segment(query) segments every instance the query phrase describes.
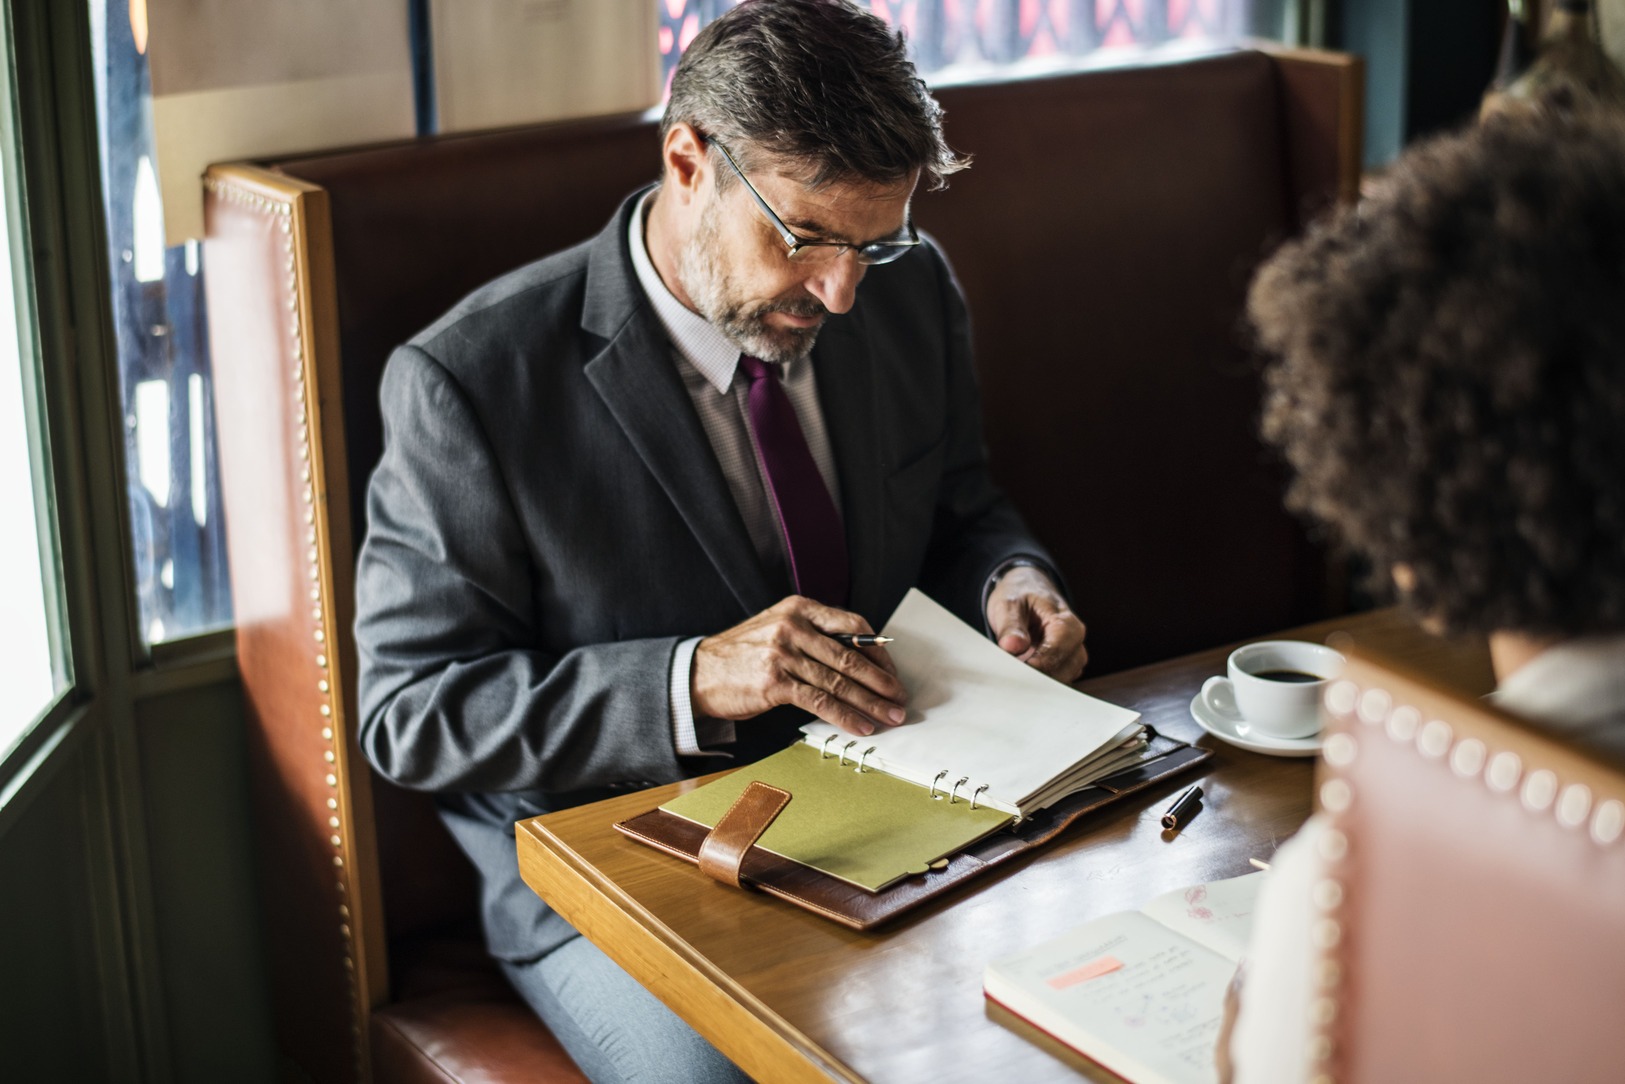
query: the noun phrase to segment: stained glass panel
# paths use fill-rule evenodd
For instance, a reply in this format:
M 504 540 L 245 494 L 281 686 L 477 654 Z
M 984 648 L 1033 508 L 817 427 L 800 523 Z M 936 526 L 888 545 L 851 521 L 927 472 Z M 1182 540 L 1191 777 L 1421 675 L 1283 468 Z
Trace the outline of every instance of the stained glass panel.
M 1257 0 L 856 0 L 905 33 L 917 67 L 924 73 L 939 79 L 951 77 L 952 70 L 1012 64 L 1025 59 L 1059 55 L 1080 56 L 1101 48 L 1153 45 L 1173 39 L 1228 41 L 1258 30 L 1250 24 Z M 736 4 L 737 0 L 651 0 L 659 6 L 659 46 L 666 85 L 682 51 L 705 24 Z

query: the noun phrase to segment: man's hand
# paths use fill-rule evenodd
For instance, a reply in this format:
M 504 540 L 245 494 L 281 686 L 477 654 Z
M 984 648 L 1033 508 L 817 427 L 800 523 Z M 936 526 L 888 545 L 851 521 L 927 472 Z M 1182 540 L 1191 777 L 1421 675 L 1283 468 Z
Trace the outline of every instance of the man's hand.
M 691 700 L 696 715 L 735 720 L 751 718 L 779 705 L 793 704 L 850 734 L 872 734 L 876 725 L 896 725 L 903 721 L 906 692 L 884 647 L 851 648 L 831 638 L 830 633 L 869 634 L 875 632 L 863 617 L 794 595 L 729 630 L 700 641 L 694 655 Z
M 1088 654 L 1084 644 L 1086 627 L 1073 612 L 1047 574 L 1031 566 L 1017 566 L 1000 578 L 988 598 L 986 615 L 988 624 L 1001 648 L 1044 673 L 1064 683 L 1071 683 L 1079 677 L 1087 662 Z

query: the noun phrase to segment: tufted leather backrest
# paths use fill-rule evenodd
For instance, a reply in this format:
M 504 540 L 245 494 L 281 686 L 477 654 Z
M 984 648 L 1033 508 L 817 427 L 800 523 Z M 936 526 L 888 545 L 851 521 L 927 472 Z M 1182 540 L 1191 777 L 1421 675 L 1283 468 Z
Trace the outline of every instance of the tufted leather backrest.
M 659 149 L 654 122 L 637 115 L 436 139 L 277 162 L 274 170 L 324 188 L 331 204 L 333 256 L 343 368 L 347 441 L 352 450 L 353 522 L 364 525 L 365 481 L 383 451 L 376 390 L 390 351 L 437 318 L 465 294 L 498 275 L 593 236 L 632 190 L 659 178 Z
M 1091 635 L 1092 672 L 1107 672 L 1327 616 L 1326 561 L 1282 508 L 1283 479 L 1255 437 L 1260 388 L 1240 320 L 1245 292 L 1255 265 L 1334 191 L 1297 189 L 1288 148 L 1302 136 L 1287 127 L 1279 61 L 1259 52 L 1243 52 L 1184 63 L 943 90 L 949 137 L 978 159 L 945 193 L 920 197 L 918 219 L 941 240 L 970 301 L 994 476 L 1056 556 Z

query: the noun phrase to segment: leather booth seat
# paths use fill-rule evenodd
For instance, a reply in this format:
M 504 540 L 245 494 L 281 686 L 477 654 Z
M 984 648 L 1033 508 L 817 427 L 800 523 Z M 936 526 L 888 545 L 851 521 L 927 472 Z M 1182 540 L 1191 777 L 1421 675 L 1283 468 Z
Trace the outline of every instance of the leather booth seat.
M 395 980 L 391 1002 L 374 1013 L 371 1022 L 373 1079 L 408 1084 L 445 1084 L 446 1080 L 475 1084 L 498 1084 L 511 1081 L 567 1082 L 586 1079 L 550 1033 L 518 999 L 484 951 L 477 929 L 456 926 L 434 934 L 400 939 L 391 946 L 391 963 Z
M 480 950 L 472 874 L 433 815 L 429 800 L 374 779 L 355 745 L 353 569 L 367 478 L 381 451 L 376 389 L 388 352 L 484 280 L 592 235 L 626 194 L 658 174 L 655 121 L 626 116 L 211 168 L 207 178 L 209 323 L 228 530 L 279 1048 L 311 1080 L 553 1081 L 582 1079 L 552 1037 L 511 993 Z M 946 192 L 917 195 L 916 220 L 942 242 L 970 300 L 993 471 L 1058 558 L 1090 631 L 1096 673 L 1325 615 L 1333 605 L 1325 559 L 1280 507 L 1280 478 L 1254 437 L 1258 387 L 1238 325 L 1246 283 L 1256 261 L 1314 211 L 1354 191 L 1358 165 L 1359 62 L 1340 55 L 1238 51 L 1172 62 L 941 89 L 950 143 L 977 160 Z

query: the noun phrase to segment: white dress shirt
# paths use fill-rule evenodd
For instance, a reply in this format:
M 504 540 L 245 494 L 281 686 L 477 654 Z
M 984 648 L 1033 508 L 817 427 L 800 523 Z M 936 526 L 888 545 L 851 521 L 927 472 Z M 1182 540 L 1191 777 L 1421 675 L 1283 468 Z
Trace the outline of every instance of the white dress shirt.
M 783 575 L 789 567 L 787 551 L 762 464 L 756 454 L 748 423 L 748 380 L 736 379 L 740 350 L 714 325 L 682 304 L 661 279 L 647 251 L 643 230 L 653 192 L 643 196 L 631 219 L 628 241 L 636 277 L 673 345 L 672 358 L 688 392 L 759 557 L 769 569 Z M 676 751 L 681 755 L 715 755 L 703 747 L 734 740 L 733 722 L 694 718 L 690 697 L 693 654 L 701 636 L 680 642 L 673 657 L 670 675 L 672 723 Z M 814 460 L 838 510 L 841 506 L 840 490 L 810 357 L 781 365 L 781 383 L 793 407 Z

